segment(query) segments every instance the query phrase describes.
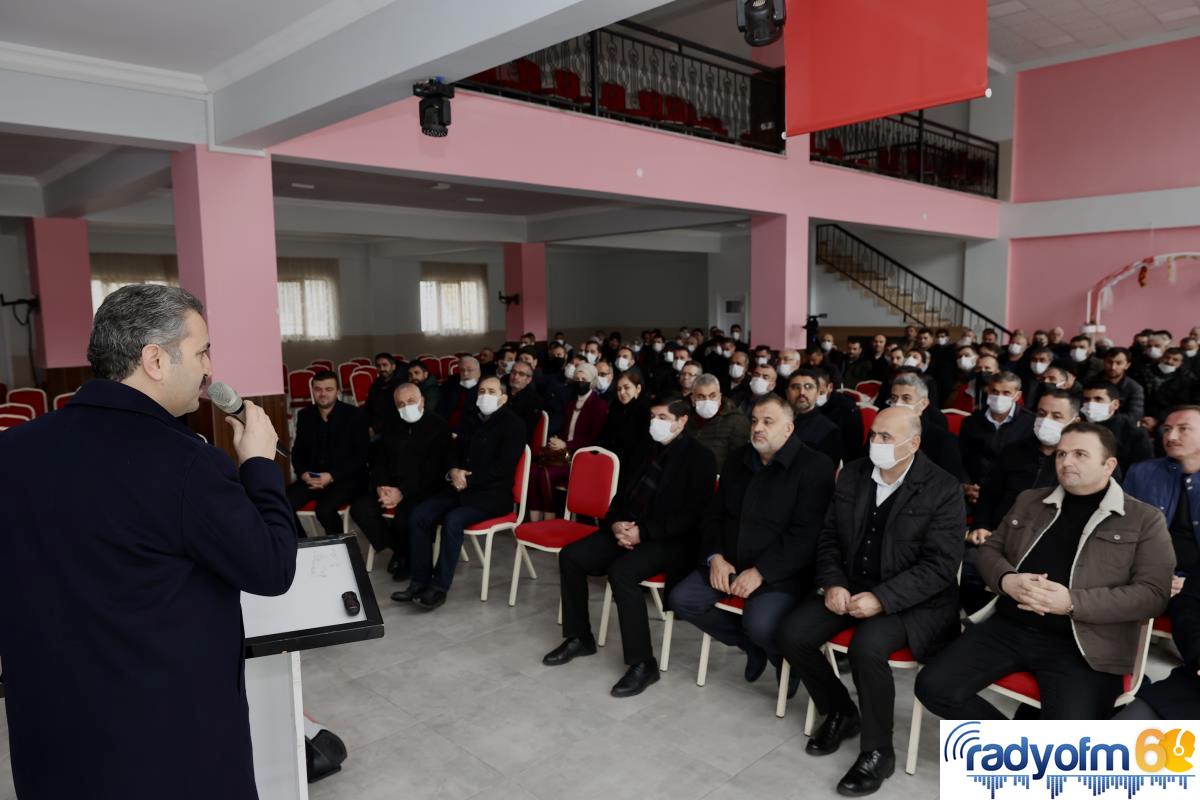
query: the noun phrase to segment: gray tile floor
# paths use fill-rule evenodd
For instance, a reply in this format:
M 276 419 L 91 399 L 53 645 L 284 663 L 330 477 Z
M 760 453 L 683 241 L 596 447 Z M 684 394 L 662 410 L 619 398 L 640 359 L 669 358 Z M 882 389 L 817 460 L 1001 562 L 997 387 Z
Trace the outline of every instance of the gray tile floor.
M 756 684 L 744 683 L 742 654 L 714 642 L 706 687 L 695 685 L 701 637 L 689 624 L 676 624 L 669 671 L 642 696 L 618 701 L 607 693 L 623 671 L 618 625 L 612 620 L 607 648 L 559 669 L 542 666 L 541 656 L 561 641 L 556 616 L 558 584 L 554 557 L 534 553 L 539 580 L 522 579 L 517 606 L 506 605 L 513 553 L 512 538 L 500 536 L 496 541 L 489 602 L 479 602 L 481 568 L 476 560 L 460 565 L 456 584 L 445 607 L 430 613 L 393 603 L 388 596 L 396 587 L 377 562 L 374 577 L 387 631 L 384 639 L 303 653 L 302 668 L 306 710 L 344 738 L 351 753 L 341 772 L 309 788 L 313 800 L 431 799 L 528 800 L 647 798 L 836 798 L 835 784 L 853 760 L 857 743 L 851 740 L 839 753 L 818 759 L 805 754 L 802 730 L 806 698 L 802 687 L 783 720 L 774 716 L 775 687 L 771 670 Z M 937 796 L 938 719 L 925 714 L 917 773 L 911 777 L 898 770 L 877 796 L 907 800 Z M 902 760 L 910 720 L 912 673 L 897 672 L 896 747 Z M 0 715 L 0 800 L 14 798 L 8 761 L 7 731 Z M 603 585 L 597 578 L 592 585 L 592 624 L 598 624 Z M 663 626 L 649 606 L 657 649 Z M 1163 675 L 1170 666 L 1158 657 L 1154 674 Z

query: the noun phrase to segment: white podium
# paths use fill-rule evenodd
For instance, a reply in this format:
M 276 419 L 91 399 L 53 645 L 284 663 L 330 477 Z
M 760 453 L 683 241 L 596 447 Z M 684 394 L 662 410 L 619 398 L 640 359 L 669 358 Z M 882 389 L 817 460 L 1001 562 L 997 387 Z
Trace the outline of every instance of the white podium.
M 354 535 L 303 539 L 299 544 L 296 575 L 289 592 L 275 598 L 242 594 L 242 605 L 247 660 L 245 672 L 256 781 L 261 800 L 308 800 L 300 651 L 384 636 L 383 621 Z M 356 593 L 360 608 L 355 615 L 348 614 L 341 596 L 348 591 Z

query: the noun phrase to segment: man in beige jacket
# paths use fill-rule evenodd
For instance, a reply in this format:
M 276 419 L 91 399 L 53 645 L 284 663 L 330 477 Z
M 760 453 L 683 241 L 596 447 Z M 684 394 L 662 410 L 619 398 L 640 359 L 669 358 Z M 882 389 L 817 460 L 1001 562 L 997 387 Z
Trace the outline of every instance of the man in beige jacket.
M 915 692 L 926 708 L 946 719 L 1004 719 L 1002 713 L 976 693 L 1008 673 L 1027 671 L 1034 674 L 1040 691 L 1042 719 L 1108 719 L 1123 688 L 1123 676 L 1132 672 L 1140 624 L 1165 611 L 1176 559 L 1162 512 L 1127 495 L 1111 476 L 1117 465 L 1115 438 L 1106 428 L 1087 422 L 1066 426 L 1055 454 L 1059 486 L 1023 492 L 990 538 L 980 548 L 976 565 L 986 584 L 998 596 L 984 611 L 987 620 L 973 625 L 919 674 Z

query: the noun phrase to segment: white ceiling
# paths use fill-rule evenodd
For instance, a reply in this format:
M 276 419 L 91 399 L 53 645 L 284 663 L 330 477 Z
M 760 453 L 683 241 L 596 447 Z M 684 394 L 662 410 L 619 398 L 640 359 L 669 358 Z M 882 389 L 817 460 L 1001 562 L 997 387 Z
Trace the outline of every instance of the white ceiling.
M 1200 33 L 1200 0 L 989 0 L 989 47 L 991 54 L 1012 65 L 1083 55 L 1095 48 L 1107 48 L 1150 43 L 1181 31 Z

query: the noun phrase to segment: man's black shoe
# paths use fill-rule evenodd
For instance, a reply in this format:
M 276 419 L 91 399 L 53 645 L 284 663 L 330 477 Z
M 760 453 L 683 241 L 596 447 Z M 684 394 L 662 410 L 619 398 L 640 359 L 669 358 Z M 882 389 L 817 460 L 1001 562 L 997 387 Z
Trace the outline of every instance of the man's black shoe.
M 411 602 L 420 594 L 425 590 L 425 586 L 410 583 L 408 587 L 402 590 L 394 592 L 390 595 L 392 600 L 398 602 Z
M 621 698 L 635 696 L 641 693 L 650 685 L 658 681 L 660 677 L 657 662 L 653 659 L 630 666 L 626 673 L 613 687 L 611 691 L 612 696 Z
M 753 643 L 749 643 L 746 648 L 747 660 L 744 673 L 745 681 L 754 683 L 763 673 L 767 665 L 768 661 L 765 651 Z
M 421 610 L 430 611 L 436 609 L 445 603 L 447 596 L 445 592 L 430 588 L 426 588 L 419 594 L 415 596 L 413 601 Z
M 837 785 L 837 790 L 840 795 L 851 797 L 859 797 L 871 794 L 877 791 L 885 779 L 893 774 L 895 769 L 895 760 L 894 751 L 890 748 L 886 750 L 873 750 L 860 753 L 854 764 Z
M 407 559 L 397 559 L 393 562 L 397 565 L 394 571 L 390 570 L 394 581 L 401 582 L 409 579 L 411 575 L 411 571 Z
M 551 666 L 565 665 L 575 658 L 581 656 L 593 655 L 598 651 L 593 638 L 572 637 L 567 639 L 559 646 L 544 656 L 542 660 L 543 664 Z
M 398 556 L 393 556 L 389 562 L 386 569 L 388 573 L 394 575 L 399 567 L 400 565 L 400 560 Z
M 848 712 L 834 712 L 828 715 L 806 745 L 806 752 L 811 755 L 826 755 L 835 752 L 839 747 L 842 741 L 858 733 L 860 729 L 860 717 L 858 711 Z

